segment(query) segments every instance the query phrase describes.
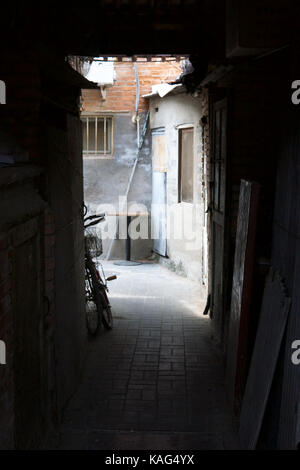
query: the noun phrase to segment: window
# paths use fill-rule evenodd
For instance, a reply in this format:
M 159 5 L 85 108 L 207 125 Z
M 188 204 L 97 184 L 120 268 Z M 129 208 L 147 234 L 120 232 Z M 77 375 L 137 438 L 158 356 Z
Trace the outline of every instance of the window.
M 83 157 L 100 157 L 111 156 L 113 152 L 113 118 L 105 116 L 82 116 L 83 142 Z
M 194 128 L 183 128 L 179 130 L 179 163 L 178 186 L 178 202 L 186 202 L 193 203 L 193 188 L 194 166 L 194 146 L 193 142 L 194 138 Z

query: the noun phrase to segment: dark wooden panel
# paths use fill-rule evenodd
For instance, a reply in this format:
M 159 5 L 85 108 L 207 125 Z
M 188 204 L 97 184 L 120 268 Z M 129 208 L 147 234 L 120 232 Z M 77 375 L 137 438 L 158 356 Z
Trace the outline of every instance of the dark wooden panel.
M 246 376 L 249 322 L 252 287 L 253 270 L 255 251 L 255 240 L 258 212 L 259 186 L 257 183 L 241 180 L 238 216 L 237 224 L 234 266 L 229 327 L 229 336 L 227 356 L 226 381 L 228 393 L 231 402 L 236 410 L 240 409 L 240 404 L 245 385 Z
M 286 290 L 282 280 L 278 272 L 271 269 L 268 276 L 264 293 L 260 319 L 248 378 L 241 411 L 239 435 L 242 448 L 247 449 L 255 449 L 259 435 L 266 406 L 271 387 L 281 345 L 290 306 L 290 300 L 287 296 Z
M 224 298 L 224 282 L 225 274 L 224 263 L 225 241 L 225 209 L 226 181 L 226 169 L 227 147 L 226 137 L 227 133 L 227 100 L 222 100 L 217 102 L 213 105 L 212 122 L 212 143 L 211 170 L 213 181 L 211 211 L 211 239 L 210 248 L 211 252 L 210 256 L 211 270 L 210 290 L 211 296 L 211 308 L 210 312 L 214 322 L 214 327 L 217 339 L 221 340 L 223 335 L 224 325 Z

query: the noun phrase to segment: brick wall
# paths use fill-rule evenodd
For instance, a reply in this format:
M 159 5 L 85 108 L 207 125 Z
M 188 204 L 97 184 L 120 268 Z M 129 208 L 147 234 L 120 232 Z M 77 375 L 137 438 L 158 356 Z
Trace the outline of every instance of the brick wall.
M 112 112 L 125 111 L 135 112 L 136 88 L 135 74 L 133 62 L 127 62 L 119 62 L 114 64 L 116 76 L 116 81 L 112 87 L 107 87 L 105 101 L 101 96 L 100 90 L 82 90 L 83 106 L 82 111 L 87 112 L 93 112 L 110 111 Z M 144 111 L 148 108 L 147 100 L 140 96 L 150 93 L 152 89 L 152 85 L 167 82 L 174 81 L 180 75 L 181 71 L 180 62 L 174 62 L 170 63 L 166 62 L 158 63 L 160 62 L 136 62 L 139 79 L 140 91 L 139 111 Z
M 0 449 L 11 449 L 22 441 L 22 445 L 37 444 L 42 434 L 43 418 L 45 412 L 48 392 L 48 373 L 53 364 L 45 363 L 45 349 L 50 342 L 44 333 L 44 303 L 45 281 L 44 270 L 47 264 L 44 260 L 44 249 L 41 241 L 44 233 L 43 214 L 45 203 L 38 195 L 36 189 L 41 170 L 34 166 L 9 168 L 2 169 L 0 189 L 0 211 L 2 215 L 0 231 L 0 338 L 6 345 L 6 364 L 0 364 Z M 30 429 L 19 428 L 27 412 Z
M 53 211 L 48 208 L 44 211 L 43 220 L 43 238 L 44 260 L 44 295 L 46 303 L 46 307 L 44 323 L 45 331 L 45 364 L 48 375 L 47 379 L 48 393 L 46 397 L 47 403 L 46 407 L 47 418 L 47 422 L 52 425 L 56 425 L 58 420 L 57 399 L 57 394 L 55 376 L 55 350 L 54 346 L 55 338 L 55 260 L 55 220 Z
M 51 311 L 47 319 L 49 323 L 49 336 L 54 326 L 55 332 L 55 341 L 51 343 L 55 350 L 57 409 L 59 419 L 63 408 L 66 402 L 71 396 L 78 381 L 85 349 L 85 336 L 84 257 L 82 208 L 83 204 L 83 188 L 81 144 L 81 128 L 79 118 L 47 106 L 43 109 L 42 120 L 42 132 L 44 145 L 47 150 L 47 197 L 51 211 L 46 214 L 45 237 L 45 263 L 46 289 L 50 302 L 50 307 L 54 306 L 54 317 Z M 50 344 L 49 355 L 54 355 L 54 351 Z
M 38 185 L 33 188 L 33 183 L 26 183 L 26 173 L 30 172 L 31 166 L 27 166 L 27 170 L 21 166 L 14 169 L 6 168 L 1 170 L 2 175 L 0 188 L 2 201 L 6 198 L 11 201 L 11 205 L 1 208 L 0 249 L 0 339 L 6 343 L 6 364 L 0 366 L 0 449 L 13 449 L 16 444 L 16 401 L 20 402 L 22 398 L 15 385 L 16 381 L 16 368 L 21 366 L 16 360 L 16 324 L 17 284 L 19 280 L 15 273 L 16 255 L 16 248 L 12 239 L 11 230 L 22 233 L 22 222 L 30 219 L 31 211 L 35 209 L 36 198 L 39 198 Z M 44 161 L 44 154 L 39 151 L 39 109 L 41 98 L 41 78 L 37 60 L 37 55 L 33 50 L 14 49 L 13 44 L 10 51 L 2 51 L 0 69 L 1 79 L 5 80 L 7 93 L 7 104 L 1 107 L 0 114 L 4 128 L 9 128 L 8 140 L 5 144 L 9 153 L 18 158 L 20 154 L 24 158 L 40 164 Z M 24 333 L 24 342 L 26 353 L 30 352 L 30 346 L 31 342 L 41 341 L 45 345 L 42 331 L 41 337 L 29 336 Z M 48 365 L 44 362 L 44 351 L 41 345 L 38 359 L 45 378 L 47 378 Z M 46 398 L 47 383 L 45 379 L 42 385 L 40 400 L 44 405 Z M 26 200 L 29 196 L 29 190 L 32 198 L 32 207 L 26 206 Z M 38 237 L 42 237 L 43 226 L 42 220 L 37 232 Z M 32 431 L 41 434 L 40 429 L 37 425 Z M 43 296 L 44 278 L 42 278 L 41 295 Z M 30 383 L 24 383 L 25 388 L 29 387 Z M 19 197 L 19 204 L 14 203 Z M 37 210 L 42 211 L 41 207 Z
M 82 203 L 82 173 L 80 120 L 75 116 L 76 123 L 67 124 L 66 114 L 70 107 L 68 101 L 73 105 L 71 113 L 79 113 L 76 104 L 80 90 L 67 84 L 56 83 L 45 71 L 41 71 L 39 55 L 31 50 L 14 49 L 12 44 L 9 54 L 4 50 L 1 55 L 0 76 L 6 82 L 7 96 L 7 104 L 0 107 L 0 116 L 11 132 L 9 153 L 13 154 L 22 147 L 22 155 L 28 156 L 28 160 L 40 166 L 33 167 L 28 163 L 23 166 L 1 169 L 0 192 L 8 186 L 13 203 L 9 205 L 4 202 L 9 198 L 0 197 L 1 224 L 0 231 L 0 339 L 6 343 L 7 365 L 0 365 L 0 449 L 9 449 L 15 446 L 16 427 L 20 436 L 22 430 L 17 426 L 15 416 L 16 399 L 19 407 L 26 394 L 14 393 L 15 383 L 15 368 L 21 364 L 20 360 L 14 361 L 16 346 L 14 342 L 17 275 L 13 272 L 16 260 L 22 266 L 22 255 L 11 246 L 9 231 L 4 225 L 4 219 L 8 216 L 10 226 L 18 232 L 21 222 L 29 219 L 38 199 L 41 205 L 38 209 L 39 222 L 36 234 L 39 244 L 41 293 L 39 313 L 43 316 L 38 335 L 24 333 L 25 348 L 28 353 L 32 343 L 41 344 L 41 349 L 35 356 L 41 367 L 41 400 L 34 398 L 42 410 L 37 419 L 43 422 L 35 426 L 38 437 L 42 438 L 49 425 L 57 421 L 57 416 L 65 403 L 66 397 L 62 396 L 57 410 L 57 381 L 55 381 L 55 347 L 57 343 L 57 316 L 62 323 L 65 316 L 71 319 L 71 325 L 59 324 L 61 337 L 68 337 L 68 349 L 73 356 L 72 361 L 76 363 L 77 357 L 72 351 L 78 351 L 79 357 L 83 354 L 85 334 L 84 319 L 84 278 L 83 231 L 81 213 L 79 209 L 73 210 L 72 197 L 79 201 L 80 210 Z M 60 200 L 54 205 L 51 196 L 60 190 L 57 173 L 51 174 L 53 162 L 44 127 L 48 129 L 52 126 L 61 126 L 61 138 L 63 142 L 63 156 L 79 170 L 70 174 L 65 192 L 59 193 Z M 73 367 L 77 374 L 67 373 L 70 368 L 64 360 L 65 351 L 59 351 L 61 367 L 56 372 L 58 378 L 68 383 L 68 397 L 76 386 L 80 365 L 80 360 Z M 65 236 L 65 248 L 58 256 L 56 246 L 57 222 L 61 213 L 63 217 L 66 212 L 75 220 Z M 38 168 L 34 188 L 31 192 L 33 204 L 25 208 L 27 199 L 22 184 L 31 168 Z M 64 270 L 68 266 L 69 271 L 65 278 L 72 279 L 72 286 L 56 281 L 55 272 L 59 266 Z M 68 308 L 58 310 L 56 306 L 57 291 L 61 300 Z M 76 311 L 82 320 L 81 324 L 76 324 Z M 33 319 L 33 311 L 28 307 L 29 320 Z M 22 378 L 25 388 L 30 387 L 30 383 Z M 55 136 L 52 140 L 53 146 L 59 145 Z M 10 184 L 13 178 L 19 180 L 17 185 Z M 20 216 L 23 205 L 25 214 L 22 220 Z M 63 177 L 69 174 L 64 167 Z M 79 161 L 78 166 L 74 156 L 75 152 Z M 42 124 L 46 115 L 47 122 Z M 5 172 L 9 173 L 6 180 Z M 72 312 L 73 317 L 67 313 Z

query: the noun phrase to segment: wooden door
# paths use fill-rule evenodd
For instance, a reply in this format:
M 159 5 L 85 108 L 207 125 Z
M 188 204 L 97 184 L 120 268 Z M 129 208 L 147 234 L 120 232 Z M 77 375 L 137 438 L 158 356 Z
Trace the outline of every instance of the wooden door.
M 226 140 L 227 124 L 227 101 L 223 100 L 213 104 L 212 117 L 212 147 L 211 170 L 212 179 L 211 206 L 211 246 L 210 244 L 211 254 L 210 258 L 211 264 L 211 280 L 210 284 L 211 300 L 211 316 L 214 320 L 217 334 L 220 340 L 223 332 L 224 308 L 224 255 L 225 233 L 225 206 L 226 184 L 226 156 L 227 144 Z
M 165 133 L 163 128 L 152 130 L 152 209 L 151 213 L 152 233 L 154 234 L 153 241 L 153 251 L 162 256 L 167 256 L 167 236 L 166 232 L 167 230 L 166 226 L 167 222 L 166 209 L 166 152 Z

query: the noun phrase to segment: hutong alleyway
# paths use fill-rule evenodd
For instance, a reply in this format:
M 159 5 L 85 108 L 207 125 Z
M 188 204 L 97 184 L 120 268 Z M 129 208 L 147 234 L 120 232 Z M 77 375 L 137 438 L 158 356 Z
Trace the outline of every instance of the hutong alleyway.
M 201 315 L 205 304 L 198 284 L 177 275 L 157 264 L 147 264 L 131 267 L 120 267 L 108 262 L 104 265 L 106 274 L 117 273 L 118 279 L 110 283 L 110 296 L 114 312 L 114 329 L 110 332 L 103 332 L 89 344 L 85 370 L 78 390 L 66 409 L 56 446 L 62 449 L 103 449 L 110 450 L 133 449 L 212 449 L 237 448 L 231 416 L 225 397 L 222 361 L 211 339 L 210 319 Z

